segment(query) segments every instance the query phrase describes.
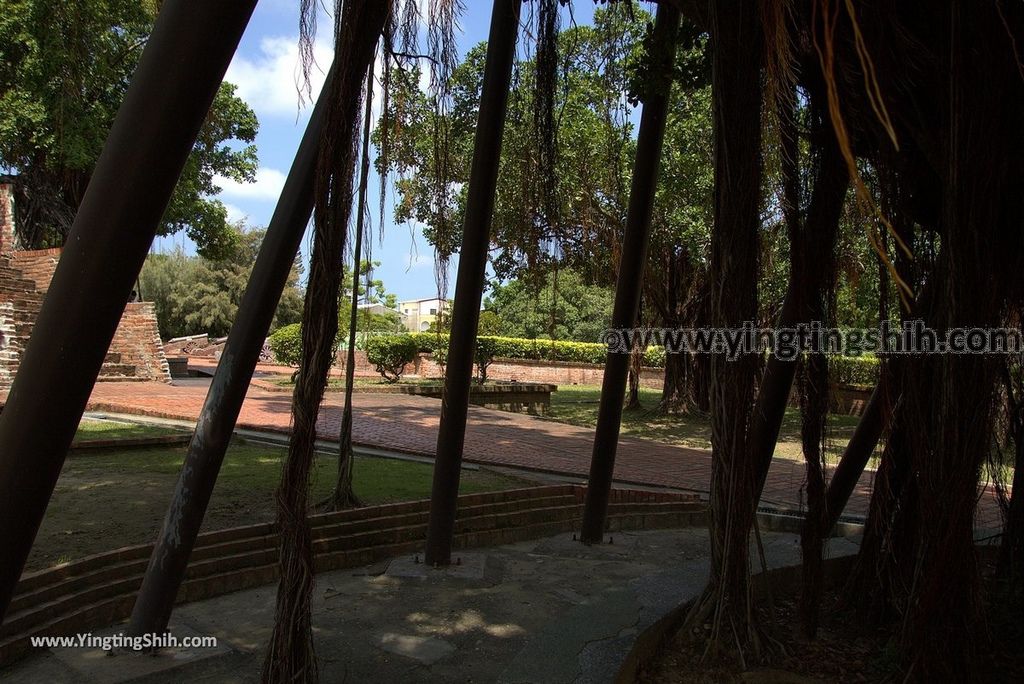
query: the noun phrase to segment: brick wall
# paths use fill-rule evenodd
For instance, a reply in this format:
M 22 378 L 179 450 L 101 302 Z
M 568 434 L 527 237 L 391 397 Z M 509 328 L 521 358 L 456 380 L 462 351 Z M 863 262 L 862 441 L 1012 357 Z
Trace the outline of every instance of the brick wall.
M 530 382 L 561 385 L 601 385 L 603 381 L 603 366 L 598 364 L 555 362 L 538 360 L 496 359 L 488 368 L 487 379 L 520 382 Z M 441 377 L 441 370 L 430 354 L 420 354 L 417 359 L 414 372 L 421 377 Z M 641 375 L 641 386 L 658 390 L 663 388 L 663 368 L 643 368 Z
M 0 185 L 0 392 L 9 389 L 60 256 L 61 249 L 21 251 L 15 250 L 13 215 L 13 202 L 10 185 Z M 129 303 L 126 308 L 100 373 L 99 380 L 170 380 L 169 371 L 158 332 L 155 312 L 151 303 Z
M 603 366 L 596 364 L 574 363 L 563 363 L 535 360 L 498 359 L 488 367 L 488 379 L 519 382 L 530 382 L 561 385 L 601 385 L 603 381 Z M 422 377 L 441 377 L 442 373 L 440 367 L 435 363 L 431 354 L 421 352 L 405 372 Z M 662 390 L 664 369 L 648 367 L 643 369 L 641 377 L 641 385 L 647 388 Z M 356 351 L 355 377 L 380 377 L 366 358 L 365 351 Z M 345 369 L 346 355 L 345 350 L 339 350 L 335 364 L 340 368 Z
M 16 328 L 12 301 L 0 301 L 0 388 L 9 388 L 13 378 L 13 371 L 17 366 L 20 353 L 20 349 L 16 343 Z
M 133 380 L 169 381 L 170 377 L 169 368 L 160 338 L 154 306 L 151 302 L 134 302 L 127 305 L 110 347 L 109 355 L 117 355 L 119 365 L 134 367 Z
M 13 267 L 20 271 L 22 277 L 33 282 L 37 291 L 44 294 L 49 288 L 61 251 L 60 247 L 40 250 L 16 251 L 10 254 Z
M 0 184 L 0 254 L 4 254 L 12 252 L 16 249 L 16 237 L 14 225 L 14 205 L 13 186 L 9 184 Z
M 355 367 L 354 376 L 358 378 L 379 378 L 380 376 L 375 369 L 373 365 L 368 362 L 365 351 L 360 350 L 356 350 L 355 355 Z M 336 355 L 335 362 L 335 366 L 341 370 L 345 370 L 347 363 L 347 350 L 343 349 L 339 349 Z M 413 372 L 413 368 L 408 368 L 407 372 Z

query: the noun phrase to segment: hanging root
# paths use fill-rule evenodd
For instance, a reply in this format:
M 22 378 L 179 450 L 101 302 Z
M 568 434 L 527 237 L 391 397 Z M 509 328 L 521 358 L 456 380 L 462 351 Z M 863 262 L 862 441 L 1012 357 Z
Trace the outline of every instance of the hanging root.
M 311 533 L 307 518 L 310 478 L 315 452 L 316 424 L 330 366 L 334 358 L 342 259 L 351 207 L 352 184 L 363 82 L 391 4 L 374 0 L 348 0 L 336 17 L 336 62 L 341 69 L 329 92 L 323 94 L 330 102 L 315 180 L 314 243 L 309 282 L 304 307 L 302 333 L 302 358 L 292 405 L 293 433 L 276 496 L 280 547 L 279 564 L 281 577 L 277 592 L 275 622 L 262 670 L 263 682 L 317 682 L 318 674 L 311 627 L 310 605 L 315 573 Z

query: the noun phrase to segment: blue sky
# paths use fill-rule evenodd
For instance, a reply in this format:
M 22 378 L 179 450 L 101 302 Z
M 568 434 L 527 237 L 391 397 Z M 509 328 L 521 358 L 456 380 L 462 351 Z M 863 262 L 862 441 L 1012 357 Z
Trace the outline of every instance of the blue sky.
M 260 0 L 225 79 L 238 86 L 238 94 L 253 108 L 261 124 L 257 142 L 260 167 L 254 184 L 240 184 L 224 179 L 219 197 L 228 208 L 231 219 L 244 218 L 248 226 L 264 226 L 268 223 L 311 109 L 310 102 L 300 109 L 296 84 L 298 71 L 298 0 Z M 374 238 L 373 258 L 382 263 L 373 276 L 383 280 L 388 290 L 402 299 L 433 297 L 436 292 L 432 249 L 416 226 L 394 224 L 387 215 L 383 243 Z M 471 47 L 486 39 L 490 18 L 491 2 L 484 0 L 466 0 L 459 46 L 462 56 Z M 314 99 L 331 60 L 331 19 L 325 16 L 321 21 L 316 51 L 319 66 L 313 86 Z M 179 235 L 156 240 L 154 250 L 165 251 L 180 245 L 190 252 L 194 249 L 187 239 Z M 591 1 L 576 2 L 575 18 L 578 23 L 590 23 L 593 9 Z M 369 204 L 376 207 L 379 188 L 376 177 L 370 177 Z M 452 260 L 449 297 L 453 292 L 457 259 Z M 308 258 L 311 245 L 308 231 L 302 247 L 304 258 Z M 389 213 L 393 202 L 390 192 L 386 203 Z M 373 211 L 375 235 L 377 218 Z

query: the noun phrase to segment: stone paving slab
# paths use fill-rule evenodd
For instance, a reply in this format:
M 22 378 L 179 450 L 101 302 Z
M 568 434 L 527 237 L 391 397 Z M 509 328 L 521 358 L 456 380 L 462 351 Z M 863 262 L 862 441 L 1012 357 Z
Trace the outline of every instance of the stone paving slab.
M 209 648 L 170 648 L 154 654 L 136 654 L 80 648 L 59 648 L 51 650 L 52 655 L 83 681 L 92 681 L 113 684 L 135 681 L 173 669 L 180 671 L 201 661 L 229 655 L 232 651 L 225 643 Z M 169 631 L 179 639 L 202 637 L 200 633 L 185 624 L 172 624 Z M 112 627 L 91 633 L 97 637 L 113 636 L 122 632 L 121 627 Z
M 420 576 L 394 576 L 378 565 L 317 575 L 312 620 L 322 682 L 480 682 L 569 684 L 612 681 L 637 634 L 702 589 L 707 578 L 708 531 L 704 528 L 617 533 L 614 544 L 585 547 L 566 535 L 473 551 L 481 560 L 463 559 L 467 567 L 487 566 L 487 573 L 460 573 L 430 569 Z M 148 684 L 185 681 L 256 682 L 272 626 L 276 587 L 266 586 L 177 607 L 173 621 L 173 632 L 217 636 L 219 652 L 209 658 L 178 662 L 172 657 L 129 654 L 90 657 L 88 669 L 81 665 L 87 653 L 70 660 L 48 652 L 40 652 L 0 673 L 0 679 L 11 684 L 132 681 Z M 799 562 L 799 538 L 788 533 L 764 532 L 766 554 L 771 567 Z M 846 554 L 852 547 L 846 541 L 832 549 Z M 409 561 L 404 557 L 391 560 L 396 567 Z
M 589 470 L 594 430 L 527 415 L 471 406 L 469 410 L 464 454 L 466 462 L 520 468 L 586 479 Z M 353 440 L 360 446 L 434 457 L 440 411 L 440 399 L 396 394 L 357 393 L 353 396 L 354 408 Z M 711 452 L 625 436 L 620 439 L 613 478 L 619 483 L 646 486 L 664 487 L 707 493 L 711 476 Z M 206 387 L 190 384 L 182 386 L 148 383 L 97 383 L 87 409 L 196 421 L 206 395 Z M 291 424 L 291 394 L 268 391 L 251 385 L 239 416 L 238 427 L 288 434 Z M 762 505 L 798 510 L 802 509 L 805 472 L 802 462 L 774 459 L 762 495 Z M 336 440 L 340 431 L 342 400 L 341 393 L 327 393 L 319 415 L 317 430 L 321 439 Z M 846 509 L 846 515 L 863 516 L 867 512 L 874 472 L 865 471 Z M 993 491 L 982 492 L 977 526 L 981 528 L 999 528 L 1001 520 Z

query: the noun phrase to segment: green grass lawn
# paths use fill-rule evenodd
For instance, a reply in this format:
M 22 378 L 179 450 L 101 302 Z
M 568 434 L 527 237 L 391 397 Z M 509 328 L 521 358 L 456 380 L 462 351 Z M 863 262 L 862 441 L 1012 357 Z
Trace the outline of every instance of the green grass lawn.
M 640 388 L 641 409 L 624 409 L 621 426 L 622 434 L 645 438 L 667 443 L 702 449 L 711 449 L 711 432 L 708 416 L 697 413 L 685 416 L 660 414 L 657 410 L 662 391 Z M 551 406 L 546 418 L 585 427 L 595 427 L 601 388 L 597 386 L 560 385 L 557 391 L 551 394 Z M 787 407 L 775 456 L 783 458 L 802 459 L 799 410 Z M 853 416 L 831 415 L 829 421 L 828 454 L 832 460 L 838 457 L 852 433 L 859 419 Z
M 33 570 L 119 547 L 154 541 L 178 476 L 185 451 L 183 447 L 130 450 L 101 450 L 67 458 L 26 568 Z M 229 447 L 202 529 L 206 531 L 273 520 L 275 515 L 273 494 L 279 479 L 284 449 L 238 442 Z M 353 482 L 357 493 L 367 505 L 428 498 L 431 490 L 432 464 L 388 459 L 356 457 Z M 492 491 L 529 486 L 534 482 L 485 470 L 465 470 L 461 476 L 461 493 Z M 337 459 L 320 455 L 314 468 L 310 502 L 324 500 L 333 488 Z
M 132 439 L 178 435 L 186 435 L 190 432 L 182 428 L 160 425 L 146 425 L 134 423 L 84 418 L 80 421 L 74 442 L 101 440 Z

